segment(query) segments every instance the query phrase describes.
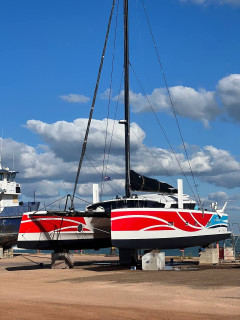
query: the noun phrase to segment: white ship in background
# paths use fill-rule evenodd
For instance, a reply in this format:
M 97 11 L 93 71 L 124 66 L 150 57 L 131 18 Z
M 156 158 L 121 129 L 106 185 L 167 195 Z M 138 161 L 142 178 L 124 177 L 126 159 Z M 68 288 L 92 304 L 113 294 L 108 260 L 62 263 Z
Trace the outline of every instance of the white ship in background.
M 0 158 L 0 247 L 7 248 L 12 246 L 17 243 L 17 238 L 20 224 L 23 213 L 25 212 L 38 210 L 40 202 L 19 202 L 19 197 L 21 194 L 21 189 L 20 184 L 15 182 L 17 171 L 11 170 L 7 167 L 2 167 Z

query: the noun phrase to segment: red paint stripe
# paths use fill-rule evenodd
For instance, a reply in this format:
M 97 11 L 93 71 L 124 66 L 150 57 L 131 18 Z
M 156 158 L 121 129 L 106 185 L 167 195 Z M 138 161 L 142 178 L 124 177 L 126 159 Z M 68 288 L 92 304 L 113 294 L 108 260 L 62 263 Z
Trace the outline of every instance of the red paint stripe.
M 165 227 L 154 227 L 148 230 L 145 231 L 156 231 L 160 230 L 158 231 L 162 230 L 160 231 L 165 230 L 170 230 L 168 231 L 173 230 L 175 230 L 169 226 L 170 227 L 167 226 Z
M 208 214 L 200 212 L 199 213 L 193 212 L 192 214 L 194 217 L 201 225 L 206 226 L 209 221 L 211 218 L 213 214 L 211 213 Z
M 128 231 L 130 230 L 132 231 L 136 231 L 149 227 L 156 225 L 163 224 L 165 223 L 157 220 L 154 220 L 150 218 L 144 217 L 132 217 L 130 218 L 125 218 L 117 220 L 112 221 L 112 231 Z
M 147 228 L 151 226 L 157 225 L 161 222 L 150 218 L 153 217 L 160 218 L 169 222 L 173 222 L 175 228 L 185 231 L 190 232 L 195 232 L 199 230 L 199 229 L 192 226 L 187 225 L 186 222 L 194 225 L 195 220 L 191 216 L 190 212 L 180 212 L 179 215 L 176 211 L 139 211 L 133 210 L 129 211 L 116 211 L 112 212 L 111 219 L 119 217 L 119 219 L 111 221 L 111 231 L 138 231 L 142 229 Z M 203 215 L 200 211 L 199 213 L 194 213 L 195 219 L 200 222 L 204 227 L 212 216 L 211 212 Z M 137 217 L 132 217 L 128 219 L 127 216 L 135 216 Z M 142 216 L 151 216 L 148 218 Z M 121 219 L 120 217 L 126 217 Z
M 68 221 L 62 219 L 62 217 L 60 216 L 55 217 L 43 215 L 38 217 L 36 216 L 31 219 L 26 216 L 28 215 L 24 215 L 21 221 L 25 223 L 21 223 L 19 232 L 22 233 L 28 233 L 55 232 L 53 231 L 59 232 L 58 229 L 71 227 L 77 231 L 77 228 L 79 224 L 81 224 L 85 225 L 85 219 L 82 217 L 67 217 Z M 86 227 L 84 231 L 91 231 L 88 229 Z M 38 220 L 41 219 L 43 220 Z M 71 229 L 66 229 L 69 230 Z

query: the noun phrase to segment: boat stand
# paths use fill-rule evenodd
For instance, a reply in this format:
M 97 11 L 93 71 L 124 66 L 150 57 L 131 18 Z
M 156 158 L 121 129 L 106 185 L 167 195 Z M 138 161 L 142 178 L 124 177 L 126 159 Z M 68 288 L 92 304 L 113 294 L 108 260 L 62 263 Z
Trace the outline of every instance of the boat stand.
M 74 266 L 74 261 L 73 254 L 70 254 L 69 251 L 66 251 L 62 252 L 53 252 L 51 255 L 51 268 L 54 269 L 66 269 L 73 268 Z
M 219 263 L 219 255 L 218 248 L 213 245 L 215 244 L 212 244 L 208 246 L 203 250 L 199 252 L 199 264 L 201 265 L 208 264 L 215 265 Z
M 0 247 L 0 259 L 4 259 L 13 258 L 13 248 L 10 248 L 6 249 L 2 247 Z
M 152 250 L 152 251 L 147 253 L 142 256 L 142 270 L 148 270 L 153 271 L 164 270 L 165 268 L 165 252 L 161 252 L 158 250 Z
M 123 248 L 119 249 L 119 261 L 120 265 L 125 266 L 136 266 L 138 261 L 138 251 L 135 249 L 126 249 Z

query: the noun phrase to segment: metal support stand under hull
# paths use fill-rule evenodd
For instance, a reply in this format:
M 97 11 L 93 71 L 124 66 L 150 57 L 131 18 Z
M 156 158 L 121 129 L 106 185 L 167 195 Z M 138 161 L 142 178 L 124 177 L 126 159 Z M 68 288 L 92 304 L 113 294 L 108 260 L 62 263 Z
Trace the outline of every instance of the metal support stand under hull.
M 123 249 L 119 249 L 119 259 L 120 265 L 125 266 L 136 266 L 138 261 L 138 259 L 137 250 L 132 249 L 128 249 L 122 248 Z
M 72 268 L 74 267 L 74 263 L 73 254 L 71 254 L 68 252 L 53 252 L 51 256 L 51 268 L 54 269 L 67 269 Z

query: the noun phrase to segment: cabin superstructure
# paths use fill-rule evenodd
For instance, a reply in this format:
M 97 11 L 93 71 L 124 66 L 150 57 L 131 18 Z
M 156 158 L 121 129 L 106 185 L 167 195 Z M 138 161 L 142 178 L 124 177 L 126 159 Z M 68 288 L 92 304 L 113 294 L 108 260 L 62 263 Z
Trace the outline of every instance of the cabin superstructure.
M 18 198 L 21 193 L 21 191 L 20 184 L 16 183 L 15 179 L 18 172 L 17 171 L 13 171 L 6 167 L 4 168 L 0 166 L 0 213 L 2 212 L 5 207 L 13 206 L 17 206 L 19 205 L 18 200 Z
M 142 194 L 141 195 L 133 194 L 130 198 L 121 197 L 121 198 L 117 196 L 116 199 L 108 200 L 100 202 L 87 206 L 86 211 L 99 211 L 101 210 L 105 212 L 110 214 L 112 210 L 122 208 L 150 208 L 148 207 L 157 208 L 163 208 L 170 209 L 179 207 L 178 196 L 177 194 L 164 193 L 154 194 L 150 194 L 152 193 L 146 195 Z M 187 194 L 183 194 L 183 209 L 189 209 L 193 210 L 196 206 L 196 202 Z

